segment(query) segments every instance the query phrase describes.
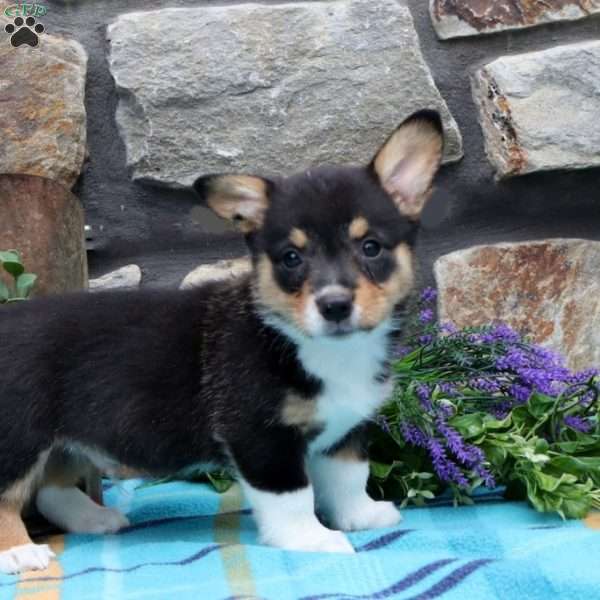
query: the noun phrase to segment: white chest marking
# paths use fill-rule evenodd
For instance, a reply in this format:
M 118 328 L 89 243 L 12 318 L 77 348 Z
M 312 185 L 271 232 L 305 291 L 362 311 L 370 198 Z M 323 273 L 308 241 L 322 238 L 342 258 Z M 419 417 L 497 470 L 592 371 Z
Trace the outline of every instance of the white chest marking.
M 317 452 L 325 450 L 336 443 L 361 422 L 371 417 L 389 396 L 391 390 L 388 383 L 377 383 L 376 378 L 380 372 L 387 355 L 389 323 L 385 323 L 370 332 L 358 332 L 345 337 L 335 338 L 320 336 L 311 338 L 292 333 L 293 338 L 298 346 L 298 358 L 307 372 L 323 381 L 323 390 L 317 401 L 317 420 L 324 425 L 324 429 L 310 445 L 310 452 Z

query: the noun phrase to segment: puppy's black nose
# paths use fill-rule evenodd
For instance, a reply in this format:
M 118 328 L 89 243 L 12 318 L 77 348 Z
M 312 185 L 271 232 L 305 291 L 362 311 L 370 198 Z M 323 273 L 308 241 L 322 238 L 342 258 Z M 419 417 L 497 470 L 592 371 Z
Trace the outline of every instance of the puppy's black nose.
M 317 301 L 317 305 L 321 314 L 326 320 L 338 323 L 348 318 L 352 312 L 352 304 L 353 300 L 350 293 L 338 292 L 321 295 Z

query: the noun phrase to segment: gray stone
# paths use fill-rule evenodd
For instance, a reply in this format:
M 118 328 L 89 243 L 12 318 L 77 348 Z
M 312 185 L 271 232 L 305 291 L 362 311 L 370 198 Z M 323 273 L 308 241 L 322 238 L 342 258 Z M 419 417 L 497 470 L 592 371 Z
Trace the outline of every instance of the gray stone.
M 458 251 L 439 258 L 434 267 L 439 294 L 439 320 L 452 322 L 460 327 L 484 325 L 496 321 L 504 322 L 541 344 L 562 352 L 572 368 L 581 369 L 600 365 L 600 242 L 575 239 L 549 239 L 538 241 L 480 246 Z
M 488 157 L 500 178 L 553 169 L 580 169 L 600 165 L 600 41 L 593 41 L 557 47 L 538 52 L 502 57 L 487 65 L 475 73 L 472 82 L 474 98 L 478 108 Z
M 180 287 L 182 289 L 186 289 L 199 286 L 210 281 L 217 281 L 237 277 L 250 271 L 251 267 L 251 263 L 250 259 L 245 257 L 235 259 L 219 261 L 215 263 L 202 265 L 190 272 L 184 279 Z
M 409 10 L 392 0 L 342 0 L 275 5 L 249 4 L 150 11 L 121 15 L 107 30 L 110 43 L 109 64 L 120 97 L 116 116 L 134 178 L 174 186 L 188 186 L 201 173 L 239 170 L 280 175 L 322 163 L 365 163 L 392 131 L 411 112 L 428 106 L 442 111 L 447 134 L 446 161 L 455 161 L 462 156 L 461 136 L 423 58 Z
M 600 0 L 430 0 L 430 12 L 433 24 L 438 36 L 442 39 L 492 33 L 500 31 L 526 28 L 553 22 L 578 20 L 600 12 Z
M 86 148 L 86 116 L 84 102 L 87 56 L 83 48 L 77 41 L 46 34 L 40 34 L 38 46 L 32 48 L 27 44 L 14 48 L 5 37 L 4 26 L 8 19 L 4 18 L 0 23 L 0 30 L 3 36 L 0 45 L 0 158 L 0 172 L 41 176 L 55 180 L 70 188 L 78 177 L 84 160 Z
M 136 289 L 140 287 L 142 277 L 142 273 L 140 267 L 134 264 L 130 264 L 108 273 L 98 278 L 89 280 L 89 290 L 93 292 L 116 289 Z

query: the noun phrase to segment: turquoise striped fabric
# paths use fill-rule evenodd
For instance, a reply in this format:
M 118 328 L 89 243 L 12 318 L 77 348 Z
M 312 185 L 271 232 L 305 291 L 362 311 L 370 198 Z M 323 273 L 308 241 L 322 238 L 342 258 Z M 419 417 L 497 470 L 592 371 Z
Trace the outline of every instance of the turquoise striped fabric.
M 404 521 L 395 528 L 350 534 L 356 555 L 306 554 L 281 551 L 257 545 L 255 526 L 236 485 L 222 497 L 204 485 L 177 482 L 139 488 L 141 481 L 130 480 L 106 490 L 106 502 L 127 512 L 133 526 L 113 536 L 66 535 L 48 540 L 59 555 L 48 571 L 11 576 L 0 575 L 0 600 L 103 600 L 153 598 L 160 600 L 217 600 L 251 598 L 270 600 L 375 600 L 393 598 L 406 600 L 451 599 L 577 600 L 600 597 L 600 533 L 596 516 L 584 522 L 563 522 L 556 516 L 539 514 L 522 503 L 505 503 L 492 494 L 480 498 L 476 506 L 455 508 L 441 504 L 422 509 L 404 509 Z

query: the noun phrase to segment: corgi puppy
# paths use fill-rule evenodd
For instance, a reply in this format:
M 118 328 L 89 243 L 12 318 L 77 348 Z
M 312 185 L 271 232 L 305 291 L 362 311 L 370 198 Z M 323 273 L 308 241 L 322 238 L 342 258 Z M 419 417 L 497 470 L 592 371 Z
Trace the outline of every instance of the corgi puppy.
M 245 236 L 254 262 L 251 274 L 235 280 L 216 282 L 186 291 L 107 292 L 38 299 L 0 309 L 0 571 L 7 573 L 46 568 L 52 555 L 48 547 L 32 543 L 22 521 L 22 509 L 31 501 L 48 520 L 71 532 L 113 532 L 128 524 L 124 515 L 96 504 L 74 485 L 90 461 L 110 474 L 122 465 L 157 477 L 202 464 L 234 466 L 255 518 L 263 543 L 286 550 L 351 553 L 354 549 L 343 532 L 396 525 L 401 516 L 392 502 L 373 501 L 366 492 L 369 469 L 363 438 L 364 425 L 387 398 L 392 388 L 387 369 L 394 312 L 407 298 L 413 286 L 413 248 L 420 215 L 441 162 L 443 147 L 442 123 L 436 111 L 417 112 L 400 125 L 366 167 L 318 167 L 287 178 L 271 179 L 246 175 L 212 175 L 199 178 L 194 187 L 204 202 L 217 214 L 236 223 Z

